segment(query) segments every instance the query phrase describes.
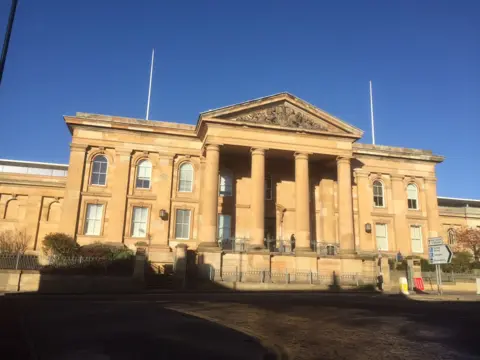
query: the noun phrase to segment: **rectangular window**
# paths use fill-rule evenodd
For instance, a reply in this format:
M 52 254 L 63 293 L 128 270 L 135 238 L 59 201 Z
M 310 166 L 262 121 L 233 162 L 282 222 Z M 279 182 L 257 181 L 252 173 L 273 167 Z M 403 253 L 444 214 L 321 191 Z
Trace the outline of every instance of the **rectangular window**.
M 178 239 L 189 239 L 190 226 L 190 222 L 191 210 L 177 209 L 176 211 L 176 215 L 175 238 Z
M 218 239 L 221 240 L 226 240 L 230 238 L 231 236 L 231 217 L 230 215 L 226 215 L 220 214 L 218 217 Z
M 423 247 L 422 230 L 421 226 L 415 225 L 411 225 L 413 226 L 410 226 L 411 237 L 412 247 L 412 252 L 419 253 L 423 253 Z
M 142 207 L 133 207 L 132 220 L 131 237 L 146 237 L 147 233 L 148 208 Z
M 220 174 L 219 195 L 223 197 L 233 196 L 232 195 L 232 176 L 229 174 L 224 173 Z
M 101 230 L 103 211 L 103 204 L 87 204 L 86 218 L 85 221 L 84 234 L 87 235 L 99 236 L 101 234 Z
M 387 224 L 375 224 L 376 238 L 377 250 L 386 251 L 388 251 L 388 241 Z
M 374 207 L 384 207 L 384 206 L 383 185 L 380 183 L 379 182 L 375 182 L 373 186 L 373 191 Z

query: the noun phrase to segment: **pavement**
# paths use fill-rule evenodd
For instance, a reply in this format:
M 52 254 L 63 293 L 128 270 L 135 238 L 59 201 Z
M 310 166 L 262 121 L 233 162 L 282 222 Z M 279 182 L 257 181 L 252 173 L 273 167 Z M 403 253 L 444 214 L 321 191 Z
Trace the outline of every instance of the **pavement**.
M 198 359 L 399 359 L 480 359 L 477 330 L 480 326 L 480 303 L 472 301 L 417 301 L 416 296 L 408 297 L 386 294 L 278 292 L 244 293 L 184 293 L 101 295 L 15 295 L 0 298 L 2 325 L 0 329 L 0 341 L 4 344 L 2 354 L 11 354 L 4 359 L 88 359 L 101 360 L 114 359 L 177 359 L 191 357 Z

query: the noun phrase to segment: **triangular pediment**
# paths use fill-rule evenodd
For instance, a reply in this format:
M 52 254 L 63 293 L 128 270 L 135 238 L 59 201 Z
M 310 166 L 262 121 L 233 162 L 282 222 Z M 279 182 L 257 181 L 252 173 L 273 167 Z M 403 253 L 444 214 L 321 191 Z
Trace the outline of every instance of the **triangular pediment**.
M 360 138 L 363 132 L 355 127 L 288 93 L 282 93 L 267 97 L 229 106 L 222 108 L 205 112 L 201 114 L 201 118 L 206 119 L 211 119 L 226 120 L 234 122 L 249 124 L 263 125 L 301 130 L 311 130 L 338 135 Z

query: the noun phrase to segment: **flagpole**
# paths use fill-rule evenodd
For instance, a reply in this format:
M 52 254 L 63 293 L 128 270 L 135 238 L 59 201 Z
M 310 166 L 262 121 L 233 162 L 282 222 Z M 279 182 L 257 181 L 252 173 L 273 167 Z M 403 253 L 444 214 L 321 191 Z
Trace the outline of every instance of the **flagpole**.
M 375 135 L 374 122 L 373 103 L 372 85 L 372 81 L 370 81 L 370 101 L 371 119 L 372 137 L 372 144 L 375 145 Z
M 154 56 L 154 49 L 152 49 L 152 55 L 150 71 L 149 85 L 148 96 L 147 105 L 146 116 L 146 120 L 150 119 L 149 118 L 150 104 L 151 95 L 152 79 L 153 72 Z

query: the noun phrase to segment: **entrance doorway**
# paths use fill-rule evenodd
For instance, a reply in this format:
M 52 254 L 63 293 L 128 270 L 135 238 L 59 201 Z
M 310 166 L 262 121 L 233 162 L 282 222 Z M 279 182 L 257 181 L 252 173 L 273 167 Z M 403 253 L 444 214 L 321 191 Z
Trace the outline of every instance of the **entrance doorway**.
M 276 244 L 276 218 L 268 217 L 265 218 L 264 233 L 265 245 L 267 249 L 270 249 L 275 248 Z

